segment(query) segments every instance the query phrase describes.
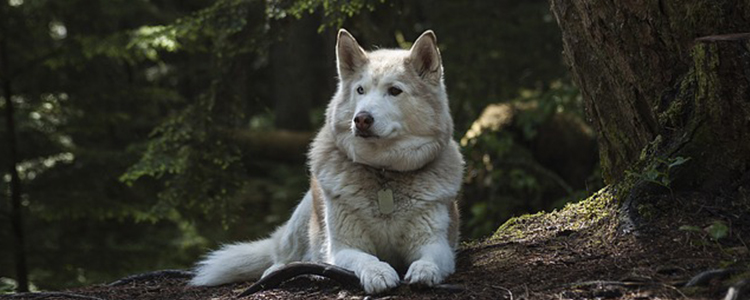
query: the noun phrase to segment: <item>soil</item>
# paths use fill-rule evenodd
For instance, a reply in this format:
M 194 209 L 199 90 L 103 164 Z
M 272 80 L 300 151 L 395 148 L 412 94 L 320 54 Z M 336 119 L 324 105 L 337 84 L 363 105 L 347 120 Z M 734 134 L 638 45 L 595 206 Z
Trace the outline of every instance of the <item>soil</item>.
M 260 292 L 242 299 L 723 299 L 730 286 L 750 277 L 750 257 L 747 244 L 750 240 L 750 210 L 746 201 L 732 201 L 705 195 L 663 196 L 637 208 L 643 218 L 633 230 L 622 227 L 623 219 L 615 205 L 603 200 L 601 194 L 557 212 L 527 216 L 511 220 L 492 237 L 463 245 L 457 256 L 457 270 L 441 288 L 403 286 L 385 294 L 369 296 L 356 287 L 344 286 L 327 279 L 302 276 L 287 281 L 279 288 Z M 247 282 L 214 287 L 187 287 L 185 276 L 178 275 L 137 280 L 118 286 L 96 285 L 47 294 L 0 295 L 0 299 L 172 299 L 234 299 L 253 283 Z M 726 224 L 727 235 L 716 240 L 717 234 L 710 232 L 712 224 Z M 691 287 L 684 287 L 691 280 L 698 283 Z

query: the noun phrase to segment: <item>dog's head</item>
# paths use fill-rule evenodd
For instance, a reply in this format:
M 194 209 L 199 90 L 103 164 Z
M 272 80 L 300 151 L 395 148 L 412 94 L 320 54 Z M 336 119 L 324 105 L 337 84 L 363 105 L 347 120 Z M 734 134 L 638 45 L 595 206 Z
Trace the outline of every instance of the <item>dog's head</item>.
M 401 171 L 418 169 L 436 158 L 445 145 L 450 141 L 453 129 L 443 79 L 443 68 L 435 34 L 431 31 L 426 31 L 414 43 L 410 50 L 397 50 L 387 49 L 368 52 L 363 50 L 349 32 L 341 28 L 338 35 L 336 51 L 339 80 L 338 90 L 327 110 L 327 120 L 334 133 L 337 145 L 354 161 L 375 167 Z

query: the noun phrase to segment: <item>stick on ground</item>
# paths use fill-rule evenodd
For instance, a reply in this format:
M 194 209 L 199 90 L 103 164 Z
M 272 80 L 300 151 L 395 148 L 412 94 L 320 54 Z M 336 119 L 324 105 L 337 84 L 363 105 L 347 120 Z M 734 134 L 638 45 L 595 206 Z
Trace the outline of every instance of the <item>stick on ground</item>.
M 287 265 L 267 275 L 259 280 L 237 297 L 244 297 L 260 291 L 276 288 L 286 281 L 300 275 L 317 275 L 325 277 L 346 285 L 359 287 L 360 283 L 359 279 L 353 272 L 340 267 L 328 264 L 303 262 L 294 262 Z

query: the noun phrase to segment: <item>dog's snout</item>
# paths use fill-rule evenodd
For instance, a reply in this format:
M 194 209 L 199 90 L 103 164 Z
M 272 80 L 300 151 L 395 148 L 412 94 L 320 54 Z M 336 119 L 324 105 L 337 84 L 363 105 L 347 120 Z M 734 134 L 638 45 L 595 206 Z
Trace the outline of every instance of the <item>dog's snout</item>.
M 361 131 L 366 131 L 370 128 L 374 121 L 374 119 L 370 113 L 365 111 L 357 113 L 353 120 L 354 123 L 357 129 Z

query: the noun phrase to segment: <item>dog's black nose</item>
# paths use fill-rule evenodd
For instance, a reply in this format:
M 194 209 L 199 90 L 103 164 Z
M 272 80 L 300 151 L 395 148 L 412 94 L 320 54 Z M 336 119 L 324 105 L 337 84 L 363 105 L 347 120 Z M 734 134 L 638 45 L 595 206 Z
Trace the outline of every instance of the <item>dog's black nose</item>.
M 365 111 L 357 113 L 353 120 L 354 123 L 358 131 L 365 131 L 369 130 L 374 121 L 374 119 L 370 113 Z

